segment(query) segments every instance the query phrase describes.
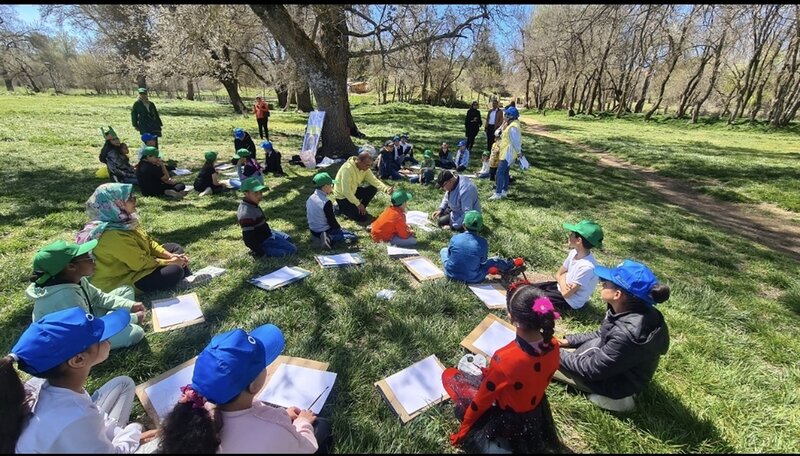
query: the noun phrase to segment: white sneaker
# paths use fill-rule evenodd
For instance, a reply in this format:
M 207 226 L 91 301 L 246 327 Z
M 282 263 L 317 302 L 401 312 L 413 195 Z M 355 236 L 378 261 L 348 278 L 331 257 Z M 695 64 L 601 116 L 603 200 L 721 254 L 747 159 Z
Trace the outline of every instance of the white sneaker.
M 175 199 L 180 200 L 184 197 L 184 193 L 176 191 L 172 189 L 168 189 L 164 191 L 164 194 Z
M 501 197 L 505 198 L 506 197 L 507 197 L 509 193 L 508 190 L 506 190 L 500 193 Z
M 600 408 L 615 412 L 631 412 L 635 407 L 635 401 L 633 395 L 618 399 L 612 399 L 608 397 L 593 393 L 589 395 L 589 400 Z
M 503 198 L 502 194 L 494 193 L 487 199 L 491 201 L 495 200 L 498 200 Z
M 213 192 L 213 191 L 212 187 L 207 187 L 204 191 L 200 193 L 200 196 L 207 196 L 212 194 Z

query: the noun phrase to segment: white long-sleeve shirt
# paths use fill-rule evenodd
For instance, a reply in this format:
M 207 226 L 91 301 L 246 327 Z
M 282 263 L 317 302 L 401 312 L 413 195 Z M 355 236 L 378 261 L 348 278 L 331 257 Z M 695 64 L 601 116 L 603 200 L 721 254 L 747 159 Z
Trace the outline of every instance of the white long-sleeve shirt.
M 507 162 L 509 166 L 513 164 L 514 158 L 513 154 L 512 149 L 517 152 L 517 156 L 521 151 L 521 136 L 519 128 L 513 128 L 510 124 L 503 133 L 509 137 L 509 145 L 505 151 L 501 151 L 501 155 Z
M 142 425 L 133 422 L 124 427 L 118 426 L 116 421 L 99 409 L 87 392 L 78 393 L 69 389 L 52 386 L 45 380 L 38 391 L 32 410 L 33 414 L 29 417 L 17 442 L 15 453 L 132 453 L 138 448 Z

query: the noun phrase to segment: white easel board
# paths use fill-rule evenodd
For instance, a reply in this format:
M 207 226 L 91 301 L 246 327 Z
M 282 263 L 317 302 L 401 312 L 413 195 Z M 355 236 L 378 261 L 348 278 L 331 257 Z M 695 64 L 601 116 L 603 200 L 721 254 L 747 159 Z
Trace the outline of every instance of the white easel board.
M 510 323 L 492 314 L 488 314 L 470 334 L 461 341 L 461 345 L 474 353 L 483 355 L 490 360 L 496 351 L 515 339 L 516 333 L 514 326 Z
M 436 266 L 432 261 L 425 257 L 419 256 L 399 259 L 413 275 L 420 281 L 431 280 L 444 277 L 443 271 Z
M 154 332 L 159 332 L 176 329 L 204 322 L 204 317 L 201 310 L 198 297 L 196 293 L 191 293 L 185 295 L 152 301 L 152 317 Z
M 500 284 L 494 283 L 491 284 L 487 283 L 482 283 L 484 284 L 469 285 L 470 290 L 490 309 L 506 309 L 506 291 Z
M 435 355 L 432 355 L 374 384 L 401 419 L 404 424 L 417 416 L 429 408 L 450 398 L 442 384 L 442 374 L 445 368 Z

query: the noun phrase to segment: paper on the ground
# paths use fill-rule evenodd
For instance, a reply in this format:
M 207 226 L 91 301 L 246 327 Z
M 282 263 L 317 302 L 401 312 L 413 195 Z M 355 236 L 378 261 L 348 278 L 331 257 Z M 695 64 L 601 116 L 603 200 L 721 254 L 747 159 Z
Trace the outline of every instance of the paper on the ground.
M 426 258 L 422 257 L 407 261 L 406 263 L 409 267 L 417 272 L 420 276 L 424 277 L 428 277 L 444 273 L 438 268 L 429 260 Z
M 329 166 L 335 162 L 332 159 L 328 157 L 324 157 L 316 166 L 317 168 Z
M 191 383 L 194 369 L 194 362 L 171 376 L 145 388 L 145 392 L 149 399 L 151 404 L 162 421 L 172 409 L 182 394 L 179 388 Z
M 174 172 L 174 174 L 178 176 L 182 176 L 186 175 L 191 174 L 191 170 L 182 168 L 176 168 L 173 172 Z
M 397 399 L 409 416 L 427 405 L 440 399 L 447 394 L 442 385 L 442 376 L 443 370 L 436 360 L 434 354 L 386 378 L 387 383 Z
M 496 351 L 515 339 L 515 332 L 504 325 L 494 320 L 489 327 L 476 339 L 473 345 L 485 353 L 491 358 Z
M 153 312 L 157 313 L 158 322 L 162 328 L 194 320 L 203 316 L 200 306 L 195 294 L 181 295 L 176 297 L 152 302 L 153 308 Z
M 408 224 L 417 226 L 424 231 L 429 232 L 435 230 L 431 223 L 428 219 L 428 215 L 422 211 L 408 211 L 406 214 L 406 223 Z
M 341 265 L 360 264 L 364 261 L 359 256 L 349 253 L 343 253 L 345 254 L 327 255 L 320 255 L 316 257 L 319 261 L 322 266 L 334 266 Z
M 490 284 L 480 284 L 476 285 L 469 285 L 469 287 L 488 308 L 492 309 L 505 308 L 506 304 L 506 296 L 504 295 Z
M 292 267 L 284 266 L 278 270 L 260 277 L 255 278 L 254 281 L 268 287 L 273 288 L 295 279 L 300 278 L 306 275 L 304 271 L 296 269 Z
M 387 252 L 390 257 L 397 256 L 412 256 L 419 255 L 419 253 L 416 249 L 412 249 L 399 247 L 394 246 L 390 244 L 387 244 Z
M 217 277 L 224 273 L 227 270 L 225 269 L 212 266 L 208 266 L 206 267 L 194 272 L 192 275 L 185 278 L 189 283 L 193 283 L 196 277 L 203 274 L 207 274 L 213 277 Z
M 315 414 L 319 414 L 333 388 L 337 373 L 325 371 L 284 363 L 279 366 L 262 392 L 257 396 L 258 400 L 285 407 L 297 406 L 302 409 L 308 409 L 319 395 L 318 399 L 311 409 Z
M 215 168 L 218 170 L 224 170 L 229 169 L 234 167 L 234 165 L 230 163 L 225 163 L 223 164 L 217 165 Z
M 238 173 L 235 171 L 231 172 L 226 172 L 222 174 L 225 176 L 230 177 L 234 177 L 238 176 Z

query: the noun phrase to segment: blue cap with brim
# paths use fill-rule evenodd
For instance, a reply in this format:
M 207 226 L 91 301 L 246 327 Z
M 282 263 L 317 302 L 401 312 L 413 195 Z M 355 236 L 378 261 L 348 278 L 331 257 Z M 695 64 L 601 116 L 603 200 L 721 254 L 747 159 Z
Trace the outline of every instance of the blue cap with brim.
M 48 314 L 30 325 L 23 333 L 10 352 L 19 360 L 19 368 L 32 375 L 45 372 L 56 367 L 95 344 L 107 340 L 121 331 L 130 323 L 130 312 L 126 309 L 118 309 L 101 317 L 96 317 L 77 306 Z
M 621 264 L 614 268 L 603 267 L 599 265 L 595 266 L 594 271 L 599 278 L 613 283 L 628 293 L 640 299 L 650 306 L 657 304 L 650 295 L 651 288 L 659 283 L 656 277 L 652 271 L 644 265 L 629 259 L 625 259 Z
M 248 334 L 242 329 L 235 329 L 215 336 L 197 358 L 192 379 L 192 388 L 213 403 L 222 405 L 231 402 L 255 380 L 267 366 L 273 362 L 284 349 L 285 341 L 282 332 L 274 324 L 266 324 L 255 329 Z

